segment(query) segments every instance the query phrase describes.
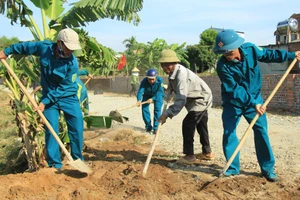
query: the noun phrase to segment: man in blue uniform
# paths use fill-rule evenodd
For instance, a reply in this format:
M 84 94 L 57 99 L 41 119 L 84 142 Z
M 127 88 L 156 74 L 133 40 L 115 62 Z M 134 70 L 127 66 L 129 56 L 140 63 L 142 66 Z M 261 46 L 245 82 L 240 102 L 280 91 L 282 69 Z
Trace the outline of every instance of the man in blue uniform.
M 40 57 L 40 81 L 42 88 L 42 96 L 37 109 L 41 110 L 57 134 L 59 131 L 59 117 L 60 111 L 63 111 L 68 128 L 68 132 L 70 140 L 71 154 L 74 160 L 79 159 L 83 160 L 82 152 L 83 142 L 83 118 L 77 94 L 78 86 L 75 80 L 76 80 L 78 68 L 78 62 L 75 56 L 72 54 L 74 50 L 80 49 L 79 40 L 77 33 L 71 29 L 64 29 L 59 32 L 56 44 L 50 41 L 28 42 L 24 42 L 12 45 L 0 52 L 0 58 L 5 59 L 11 54 L 35 55 Z M 45 136 L 47 155 L 47 162 L 49 167 L 53 167 L 60 170 L 62 168 L 62 164 L 60 154 L 60 149 L 58 143 L 47 128 L 45 125 Z
M 182 123 L 183 149 L 184 157 L 180 158 L 179 162 L 188 163 L 194 162 L 197 159 L 206 160 L 210 160 L 214 159 L 209 140 L 208 123 L 208 110 L 212 105 L 213 96 L 210 88 L 199 76 L 183 66 L 179 64 L 180 60 L 177 56 L 175 51 L 171 50 L 163 50 L 160 58 L 158 61 L 165 73 L 169 75 L 168 79 L 169 81 L 167 91 L 169 95 L 173 92 L 176 94 L 174 102 L 160 117 L 159 120 L 161 123 L 165 123 L 167 118 L 172 118 L 175 116 L 185 107 L 188 112 Z M 200 142 L 202 146 L 202 153 L 194 155 L 194 140 L 195 128 L 200 136 Z
M 215 53 L 224 55 L 219 60 L 217 64 L 217 72 L 222 84 L 221 88 L 223 104 L 223 110 L 222 117 L 224 133 L 223 134 L 223 149 L 226 159 L 229 160 L 237 146 L 239 141 L 236 135 L 236 129 L 242 115 L 250 123 L 258 112 L 260 116 L 253 127 L 256 153 L 262 174 L 267 180 L 272 182 L 280 180 L 274 171 L 274 167 L 275 161 L 268 135 L 268 127 L 266 113 L 266 109 L 263 105 L 263 100 L 260 92 L 262 85 L 262 79 L 258 62 L 282 62 L 296 58 L 300 60 L 300 52 L 289 52 L 282 50 L 272 50 L 260 47 L 250 43 L 243 43 L 244 39 L 237 34 L 234 30 L 228 29 L 222 31 L 217 35 L 214 50 Z M 239 152 L 224 175 L 228 176 L 240 174 L 240 169 Z
M 157 76 L 157 71 L 154 69 L 149 69 L 146 75 L 147 77 L 143 79 L 140 85 L 137 95 L 137 105 L 140 106 L 141 102 L 148 101 L 148 103 L 142 105 L 142 114 L 143 120 L 145 124 L 146 131 L 150 133 L 156 134 L 156 133 L 158 126 L 158 118 L 159 118 L 161 114 L 161 110 L 163 103 L 164 90 L 163 85 L 163 80 L 161 77 Z M 154 112 L 153 127 L 151 124 L 150 112 L 149 107 L 152 102 L 154 103 Z
M 88 76 L 89 78 L 93 78 L 93 75 L 88 73 L 88 71 L 86 70 L 79 70 L 77 74 L 76 83 L 77 81 L 78 87 L 78 94 L 77 94 L 80 101 L 81 107 L 83 107 L 84 116 L 89 114 L 89 102 L 87 89 L 84 83 L 81 81 L 80 76 Z

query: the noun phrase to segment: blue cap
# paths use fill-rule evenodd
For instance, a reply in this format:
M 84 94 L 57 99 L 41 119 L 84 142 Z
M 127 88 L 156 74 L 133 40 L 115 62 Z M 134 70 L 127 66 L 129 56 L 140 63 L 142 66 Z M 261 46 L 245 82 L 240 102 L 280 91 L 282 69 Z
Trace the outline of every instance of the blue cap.
M 225 29 L 217 34 L 214 48 L 213 49 L 216 54 L 222 54 L 227 53 L 236 49 L 240 47 L 244 42 L 244 38 L 240 37 L 234 30 L 230 29 Z

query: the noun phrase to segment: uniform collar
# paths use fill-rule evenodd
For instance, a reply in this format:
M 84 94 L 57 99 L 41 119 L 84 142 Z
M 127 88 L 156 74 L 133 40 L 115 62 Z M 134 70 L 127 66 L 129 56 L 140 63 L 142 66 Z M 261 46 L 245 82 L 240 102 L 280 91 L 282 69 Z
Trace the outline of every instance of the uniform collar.
M 244 61 L 245 57 L 249 54 L 248 53 L 243 46 L 243 45 L 239 48 L 240 52 L 240 53 Z
M 57 44 L 58 43 L 53 43 L 51 47 L 51 52 L 54 57 L 55 55 L 55 51 Z
M 55 51 L 57 47 L 57 43 L 53 43 L 51 47 L 51 54 L 57 59 L 63 61 L 67 61 L 68 62 L 72 60 L 74 55 L 73 53 L 70 57 L 66 58 L 56 57 L 55 52 Z

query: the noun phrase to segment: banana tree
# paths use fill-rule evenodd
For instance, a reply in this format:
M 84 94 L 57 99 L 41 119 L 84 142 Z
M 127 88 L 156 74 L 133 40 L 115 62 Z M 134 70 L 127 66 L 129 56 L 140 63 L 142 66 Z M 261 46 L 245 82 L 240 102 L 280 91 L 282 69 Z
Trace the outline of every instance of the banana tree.
M 188 57 L 186 53 L 185 46 L 186 44 L 184 43 L 180 45 L 178 44 L 174 44 L 168 45 L 166 41 L 165 40 L 156 38 L 153 42 L 147 42 L 147 44 L 139 43 L 136 40 L 134 36 L 123 41 L 123 43 L 127 49 L 126 49 L 125 53 L 127 60 L 127 64 L 131 70 L 132 69 L 137 66 L 140 70 L 140 74 L 145 74 L 145 73 L 149 68 L 153 68 L 157 69 L 159 74 L 161 75 L 163 73 L 157 60 L 159 59 L 161 51 L 165 49 L 171 49 L 175 51 L 183 64 L 188 67 L 190 66 L 189 62 L 187 60 Z
M 122 69 L 123 73 L 126 69 L 126 73 L 128 76 L 128 72 L 132 70 L 133 68 L 137 67 L 137 68 L 142 71 L 139 73 L 143 73 L 143 65 L 142 60 L 141 60 L 144 53 L 144 51 L 146 47 L 146 45 L 142 43 L 138 43 L 136 40 L 136 38 L 132 36 L 133 37 L 124 40 L 123 43 L 126 46 L 127 50 L 125 51 L 126 63 L 126 68 Z
M 188 59 L 187 51 L 185 47 L 186 45 L 186 43 L 184 43 L 180 45 L 176 44 L 173 44 L 169 46 L 169 49 L 174 50 L 176 53 L 181 63 L 188 68 L 190 68 L 190 64 L 187 59 Z
M 142 9 L 143 0 L 81 0 L 74 3 L 70 4 L 71 8 L 65 12 L 64 6 L 68 2 L 64 0 L 55 0 L 51 1 L 47 0 L 30 0 L 41 12 L 42 25 L 43 32 L 33 17 L 33 12 L 28 6 L 28 1 L 18 0 L 5 0 L 0 2 L 0 12 L 10 20 L 12 25 L 18 23 L 22 26 L 29 28 L 35 40 L 43 40 L 45 39 L 54 40 L 60 30 L 67 27 L 74 28 L 86 26 L 91 22 L 94 22 L 101 19 L 109 18 L 128 22 L 132 22 L 136 25 L 140 22 L 140 18 L 137 13 Z M 100 45 L 99 51 L 101 51 L 107 61 L 105 62 L 113 62 L 112 56 L 105 54 L 112 54 L 104 47 Z M 95 46 L 94 39 L 85 44 L 92 47 Z
M 158 70 L 159 75 L 163 74 L 159 64 L 157 62 L 158 58 L 159 59 L 161 51 L 168 48 L 168 44 L 167 43 L 164 39 L 160 39 L 156 38 L 153 42 L 148 42 L 147 44 L 147 48 L 145 48 L 145 51 L 142 59 L 145 67 L 146 68 L 145 70 L 149 69 L 150 68 L 154 68 Z
M 36 7 L 40 9 L 43 26 L 43 35 L 40 29 L 37 25 L 33 17 L 33 12 L 27 5 L 29 1 L 17 0 L 3 0 L 0 4 L 0 13 L 5 14 L 6 12 L 6 17 L 11 20 L 12 25 L 19 22 L 21 26 L 29 27 L 35 38 L 39 40 L 48 39 L 55 39 L 57 32 L 63 28 L 68 27 L 72 28 L 86 26 L 89 22 L 94 22 L 100 19 L 110 18 L 128 22 L 132 22 L 136 25 L 141 21 L 137 13 L 142 9 L 143 0 L 81 0 L 74 3 L 70 4 L 71 7 L 68 11 L 64 12 L 64 5 L 68 2 L 64 0 L 55 0 L 51 1 L 47 0 L 30 0 Z
M 11 75 L 2 71 L 3 67 L 1 70 L 0 76 L 5 79 L 4 84 L 10 89 L 11 93 L 9 93 L 10 99 L 11 99 L 10 104 L 12 109 L 15 116 L 15 120 L 18 127 L 18 134 L 22 139 L 23 143 L 23 147 L 20 151 L 18 156 L 12 164 L 15 169 L 13 170 L 18 171 L 17 166 L 23 165 L 22 163 L 27 165 L 29 171 L 34 171 L 38 170 L 41 163 L 43 163 L 43 151 L 44 142 L 43 138 L 44 132 L 43 127 L 37 115 L 35 110 L 31 107 L 25 95 L 21 92 L 20 88 L 16 82 Z M 32 70 L 32 66 L 20 67 L 27 70 L 27 75 L 25 76 L 21 75 L 20 70 L 17 66 L 17 62 L 13 59 L 9 59 L 9 64 L 15 72 L 19 74 L 20 80 L 25 84 L 27 89 L 31 82 L 37 80 L 37 78 Z M 22 157 L 26 157 L 27 163 L 23 163 Z M 23 58 L 21 63 L 28 63 L 24 60 L 29 58 Z
M 95 38 L 89 36 L 87 32 L 85 30 L 81 29 L 80 30 L 76 29 L 75 30 L 79 35 L 81 45 L 82 49 L 79 53 L 78 60 L 79 58 L 80 66 L 82 67 L 91 69 L 96 76 L 96 74 L 103 75 L 109 75 L 110 72 L 113 71 L 113 67 L 116 66 L 117 60 L 114 55 L 116 54 L 116 52 L 109 48 L 104 47 L 103 45 L 99 44 Z
M 29 7 L 29 1 L 17 0 L 4 0 L 0 2 L 0 14 L 5 15 L 10 20 L 12 25 L 19 24 L 29 29 L 33 35 L 33 39 L 37 41 L 44 40 L 55 40 L 59 31 L 64 28 L 77 28 L 88 25 L 88 23 L 102 19 L 109 18 L 128 22 L 132 22 L 136 25 L 141 21 L 137 13 L 141 10 L 143 1 L 139 0 L 81 0 L 70 5 L 70 9 L 65 12 L 64 6 L 67 2 L 63 0 L 30 0 L 36 8 L 41 10 L 42 27 L 38 26 L 33 16 L 33 12 Z M 22 136 L 23 140 L 30 139 L 25 146 L 27 158 L 28 165 L 30 170 L 37 170 L 42 161 L 41 158 L 41 137 L 34 138 L 42 132 L 39 125 L 35 122 L 33 127 L 29 126 L 31 123 L 30 119 L 38 120 L 36 113 L 30 108 L 24 107 L 24 105 L 29 105 L 21 92 L 16 89 L 14 80 L 10 78 L 8 74 L 2 73 L 7 79 L 5 83 L 11 89 L 13 94 L 10 98 L 14 101 L 13 108 L 16 112 L 16 119 L 22 132 Z M 113 54 L 114 52 L 101 45 L 93 37 L 87 37 L 85 31 L 77 30 L 79 34 L 83 47 L 83 57 L 92 52 L 86 50 L 88 46 L 100 61 L 98 66 L 105 67 L 112 67 L 116 61 Z M 23 77 L 24 84 L 28 87 L 32 85 L 32 83 L 37 82 L 37 77 L 39 77 L 38 67 L 38 63 L 34 57 L 30 57 L 26 62 L 19 62 L 13 66 L 19 77 Z M 31 150 L 37 148 L 37 154 Z M 10 63 L 15 62 L 11 58 Z M 36 157 L 33 155 L 40 155 Z

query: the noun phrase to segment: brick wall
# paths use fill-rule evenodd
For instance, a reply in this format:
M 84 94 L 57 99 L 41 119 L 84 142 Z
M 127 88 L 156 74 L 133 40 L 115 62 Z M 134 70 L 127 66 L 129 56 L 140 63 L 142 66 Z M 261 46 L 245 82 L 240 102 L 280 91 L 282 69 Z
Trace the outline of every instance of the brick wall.
M 291 111 L 295 113 L 300 114 L 300 74 L 289 74 L 283 82 L 281 86 L 276 93 L 268 105 L 268 110 L 279 111 Z M 129 93 L 130 89 L 131 89 L 129 77 L 118 77 L 114 78 L 95 78 L 91 80 L 87 85 L 87 89 L 90 91 L 102 91 L 120 93 Z M 213 92 L 214 100 L 214 106 L 221 106 L 222 101 L 221 98 L 221 84 L 219 78 L 216 76 L 210 76 L 206 77 L 201 77 L 209 86 Z M 263 78 L 262 94 L 264 99 L 267 99 L 283 75 L 264 75 Z M 167 77 L 163 77 L 166 83 L 167 81 Z M 85 82 L 87 79 L 81 79 Z M 140 81 L 144 78 L 140 77 Z

